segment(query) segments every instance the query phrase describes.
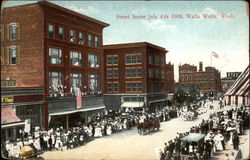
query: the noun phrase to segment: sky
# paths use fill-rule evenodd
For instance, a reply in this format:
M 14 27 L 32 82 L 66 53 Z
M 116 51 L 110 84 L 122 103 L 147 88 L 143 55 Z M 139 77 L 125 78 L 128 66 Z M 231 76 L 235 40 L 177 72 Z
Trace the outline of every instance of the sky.
M 166 56 L 166 63 L 170 62 L 174 64 L 175 70 L 175 80 L 178 81 L 178 65 L 187 63 L 198 66 L 201 60 L 204 67 L 211 65 L 221 71 L 221 76 L 225 77 L 227 72 L 243 71 L 249 63 L 249 17 L 246 8 L 248 8 L 247 3 L 240 1 L 151 1 L 51 1 L 51 2 L 110 24 L 110 26 L 104 29 L 103 36 L 103 44 L 131 43 L 134 42 L 148 42 L 165 48 L 169 51 Z M 5 7 L 37 2 L 35 1 L 22 1 L 16 0 L 14 1 L 8 1 L 3 5 Z M 215 15 L 217 18 L 204 18 L 203 14 Z M 196 17 L 200 16 L 200 18 L 188 18 L 187 14 L 192 15 Z M 157 16 L 155 19 L 148 19 L 148 15 Z M 210 55 L 214 52 L 220 57 L 216 58 Z M 122 16 L 130 18 L 125 19 L 117 18 Z M 222 18 L 222 14 L 227 15 L 227 18 Z M 181 15 L 183 18 L 176 17 L 176 15 Z M 138 18 L 138 16 L 145 17 L 144 19 Z

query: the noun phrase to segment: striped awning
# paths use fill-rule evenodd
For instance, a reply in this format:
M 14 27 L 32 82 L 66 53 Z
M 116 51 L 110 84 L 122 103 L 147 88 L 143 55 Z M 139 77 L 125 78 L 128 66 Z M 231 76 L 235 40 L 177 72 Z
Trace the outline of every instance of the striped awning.
M 233 84 L 228 90 L 225 95 L 234 96 L 238 95 L 239 96 L 247 96 L 248 94 L 249 89 L 250 91 L 250 81 L 249 76 L 250 78 L 249 65 L 245 70 L 245 71 L 241 73 L 241 74 L 236 80 Z

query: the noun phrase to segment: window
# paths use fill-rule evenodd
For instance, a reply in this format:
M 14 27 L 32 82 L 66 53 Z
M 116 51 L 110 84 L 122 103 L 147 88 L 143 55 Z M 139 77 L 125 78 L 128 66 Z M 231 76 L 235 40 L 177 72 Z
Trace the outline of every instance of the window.
M 9 27 L 9 32 L 10 30 L 9 34 L 10 32 L 9 38 L 10 36 L 10 40 L 16 40 L 17 36 L 17 28 L 16 24 L 11 24 Z
M 79 32 L 78 36 L 79 40 L 79 44 L 84 44 L 84 37 L 83 32 Z
M 141 63 L 141 55 L 137 54 L 133 54 L 129 55 L 126 55 L 126 59 L 125 57 L 126 61 L 126 64 L 136 64 Z
M 156 55 L 154 59 L 155 61 L 155 65 L 159 65 L 160 63 L 158 55 L 157 57 Z
M 161 71 L 161 78 L 164 79 L 165 79 L 165 72 L 163 71 Z
M 88 35 L 88 46 L 92 46 L 92 35 Z
M 17 64 L 17 54 L 16 47 L 13 47 L 9 48 L 9 63 L 10 65 L 14 65 Z
M 107 78 L 109 79 L 114 78 L 118 78 L 119 74 L 118 68 L 115 68 L 111 69 L 113 68 L 108 68 L 107 71 Z
M 108 92 L 112 92 L 113 90 L 113 84 L 111 83 L 107 83 L 107 90 Z
M 107 91 L 110 92 L 119 92 L 119 83 L 118 82 L 114 82 L 112 83 L 107 83 Z
M 153 62 L 153 56 L 149 56 L 149 64 L 151 64 L 152 66 Z
M 75 51 L 71 51 L 70 53 L 70 57 L 71 65 L 76 66 L 82 66 L 82 53 L 80 52 Z
M 161 59 L 161 65 L 165 65 L 165 60 L 163 56 Z
M 98 79 L 98 75 L 96 74 L 89 74 L 89 83 L 88 81 L 89 87 L 89 92 L 97 92 L 99 89 Z
M 141 77 L 141 69 L 139 68 L 126 68 L 126 76 L 127 78 L 134 77 L 132 78 Z
M 115 83 L 113 83 L 113 90 L 114 92 L 118 92 L 119 90 L 119 83 L 117 82 Z
M 57 48 L 49 48 L 49 56 L 50 64 L 62 64 L 62 50 Z
M 54 38 L 54 29 L 55 31 L 54 26 L 53 24 L 49 24 L 48 26 L 49 34 L 49 38 Z
M 119 74 L 118 70 L 119 69 L 115 68 L 113 70 L 113 78 L 118 78 Z
M 72 73 L 70 74 L 71 80 L 70 78 L 71 82 L 71 87 L 72 89 L 79 88 L 82 90 L 82 74 L 76 73 Z
M 60 40 L 64 40 L 64 28 L 63 27 L 59 27 L 58 31 L 58 35 Z
M 156 78 L 160 78 L 160 73 L 158 69 L 155 69 L 154 72 L 154 77 Z
M 129 91 L 127 92 L 132 91 L 142 91 L 142 82 L 126 82 L 126 91 Z
M 109 79 L 113 77 L 113 73 L 112 69 L 107 69 L 107 78 Z
M 149 69 L 148 72 L 148 74 L 149 78 L 153 78 L 154 76 L 153 69 Z
M 107 63 L 107 65 L 112 65 L 113 63 L 113 57 L 111 56 L 106 56 L 107 58 L 106 57 Z
M 70 37 L 70 42 L 75 42 L 75 30 L 71 29 L 70 32 L 70 36 L 69 39 Z
M 88 58 L 89 67 L 99 67 L 98 62 L 98 56 L 95 54 L 90 54 L 89 53 Z
M 63 74 L 60 72 L 49 72 L 49 90 L 51 94 L 63 92 Z
M 99 43 L 98 38 L 99 37 L 95 36 L 95 47 L 98 48 L 99 47 Z
M 118 55 L 113 55 L 113 64 L 117 65 L 118 63 Z
M 106 57 L 106 61 L 107 65 L 117 65 L 118 63 L 118 55 L 107 55 Z

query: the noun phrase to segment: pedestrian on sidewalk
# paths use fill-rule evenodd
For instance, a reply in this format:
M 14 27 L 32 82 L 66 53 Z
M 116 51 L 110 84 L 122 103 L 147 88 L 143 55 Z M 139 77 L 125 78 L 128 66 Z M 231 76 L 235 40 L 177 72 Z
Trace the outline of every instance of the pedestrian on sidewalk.
M 233 148 L 236 150 L 240 149 L 239 148 L 239 138 L 236 132 L 233 137 L 233 141 L 232 139 L 233 143 Z

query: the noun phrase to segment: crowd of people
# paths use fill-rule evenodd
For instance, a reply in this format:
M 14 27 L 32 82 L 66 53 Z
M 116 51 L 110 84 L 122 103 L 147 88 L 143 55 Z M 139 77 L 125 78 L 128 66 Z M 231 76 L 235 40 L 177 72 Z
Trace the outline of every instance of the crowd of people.
M 243 107 L 222 111 L 221 109 L 219 112 L 211 114 L 208 120 L 203 120 L 199 125 L 191 127 L 189 132 L 183 133 L 178 133 L 177 137 L 173 140 L 168 141 L 165 145 L 164 150 L 160 150 L 160 160 L 170 160 L 174 159 L 179 160 L 201 160 L 210 159 L 213 155 L 215 153 L 219 151 L 225 150 L 225 144 L 232 145 L 235 150 L 239 150 L 239 135 L 242 134 L 245 129 L 249 129 L 250 114 L 249 109 L 247 111 L 245 106 L 241 106 Z M 197 133 L 205 135 L 201 140 L 197 141 L 186 141 L 182 139 L 192 133 Z M 230 155 L 224 155 L 227 157 Z
M 87 125 L 81 125 L 74 127 L 66 129 L 61 126 L 57 128 L 52 128 L 46 131 L 39 127 L 34 127 L 33 132 L 31 133 L 25 133 L 22 129 L 20 132 L 21 137 L 14 141 L 8 140 L 4 143 L 2 140 L 2 145 L 1 149 L 3 157 L 13 157 L 18 158 L 19 156 L 20 150 L 23 146 L 28 145 L 32 147 L 36 151 L 48 151 L 57 150 L 62 151 L 66 149 L 72 149 L 79 146 L 82 146 L 86 143 L 96 138 L 99 138 L 104 136 L 108 136 L 117 132 L 130 129 L 132 127 L 136 126 L 139 121 L 143 121 L 146 119 L 144 118 L 155 117 L 161 122 L 169 120 L 171 118 L 176 117 L 176 112 L 174 108 L 164 107 L 164 108 L 156 110 L 152 112 L 136 111 L 132 110 L 121 112 L 123 111 L 110 112 L 104 111 L 103 113 L 99 113 L 92 117 Z

